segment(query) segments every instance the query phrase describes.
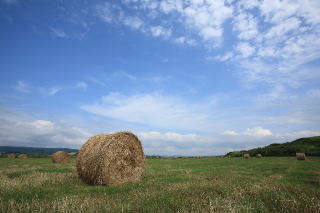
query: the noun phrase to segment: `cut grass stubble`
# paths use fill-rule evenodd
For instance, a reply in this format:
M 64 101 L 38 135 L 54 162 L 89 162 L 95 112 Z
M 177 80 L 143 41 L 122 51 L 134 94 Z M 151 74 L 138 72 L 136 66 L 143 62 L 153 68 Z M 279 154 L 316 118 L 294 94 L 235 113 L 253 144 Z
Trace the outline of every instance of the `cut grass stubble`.
M 148 212 L 320 212 L 320 179 L 320 158 L 308 158 L 308 161 L 298 161 L 293 158 L 278 158 L 266 157 L 261 159 L 253 158 L 248 159 L 240 158 L 230 158 L 158 159 L 147 159 L 144 178 L 139 182 L 126 184 L 119 186 L 96 186 L 88 185 L 78 178 L 75 168 L 75 159 L 71 159 L 71 163 L 53 164 L 48 158 L 38 159 L 29 158 L 22 161 L 18 159 L 0 159 L 0 212 Z

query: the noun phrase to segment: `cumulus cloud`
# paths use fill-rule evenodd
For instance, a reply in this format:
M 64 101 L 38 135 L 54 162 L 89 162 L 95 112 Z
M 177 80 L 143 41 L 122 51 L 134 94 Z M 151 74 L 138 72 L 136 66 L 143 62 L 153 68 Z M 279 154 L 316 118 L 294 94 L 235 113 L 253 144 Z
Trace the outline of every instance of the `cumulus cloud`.
M 230 131 L 230 130 L 224 132 L 223 134 L 228 135 L 239 135 L 252 136 L 257 137 L 266 136 L 270 136 L 274 134 L 269 130 L 261 127 L 254 127 L 252 128 L 247 128 L 245 131 L 241 132 Z
M 273 132 L 268 129 L 260 127 L 252 127 L 239 132 L 231 130 L 223 132 L 222 134 L 215 134 L 209 133 L 205 134 L 193 133 L 183 133 L 176 131 L 139 131 L 129 128 L 129 129 L 137 134 L 143 145 L 146 154 L 152 155 L 221 155 L 231 151 L 246 149 L 260 146 L 264 146 L 273 143 L 290 141 L 302 137 L 307 137 L 320 135 L 319 131 L 306 130 L 290 132 Z M 78 148 L 90 137 L 100 131 L 95 129 L 94 132 L 87 131 L 94 128 L 91 123 L 87 121 L 87 128 L 83 125 L 81 128 L 75 125 L 68 124 L 67 121 L 54 121 L 46 119 L 39 119 L 11 109 L 0 107 L 0 140 L 0 145 L 24 146 L 47 147 L 59 147 Z M 121 125 L 111 131 L 120 131 L 123 126 Z M 112 125 L 111 122 L 108 126 Z
M 183 134 L 172 132 L 142 132 L 138 133 L 138 136 L 141 140 L 143 144 L 145 152 L 151 155 L 204 155 L 223 155 L 228 152 L 265 146 L 274 143 L 281 143 L 291 141 L 303 137 L 307 137 L 320 135 L 320 131 L 314 131 L 308 130 L 280 133 L 273 133 L 269 130 L 261 127 L 254 127 L 252 128 L 248 128 L 242 132 L 226 131 L 222 135 L 210 135 L 188 134 Z
M 48 120 L 35 120 L 22 114 L 22 116 L 12 116 L 16 114 L 10 110 L 5 111 L 2 107 L 1 109 L 0 122 L 1 129 L 0 130 L 0 137 L 1 145 L 24 146 L 51 147 L 68 147 L 79 148 L 82 143 L 92 134 L 80 128 L 73 126 L 68 125 L 62 122 L 55 122 Z

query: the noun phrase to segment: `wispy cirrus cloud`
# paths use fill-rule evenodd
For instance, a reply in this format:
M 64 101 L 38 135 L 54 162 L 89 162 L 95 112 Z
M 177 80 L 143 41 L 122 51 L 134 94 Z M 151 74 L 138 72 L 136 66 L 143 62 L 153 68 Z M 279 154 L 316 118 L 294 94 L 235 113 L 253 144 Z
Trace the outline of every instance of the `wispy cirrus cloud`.
M 155 128 L 187 130 L 196 130 L 200 131 L 211 128 L 215 125 L 209 121 L 209 114 L 208 109 L 208 101 L 206 104 L 192 105 L 185 102 L 177 97 L 171 96 L 164 96 L 158 93 L 142 94 L 127 96 L 120 93 L 111 93 L 101 98 L 102 99 L 98 103 L 87 105 L 83 105 L 81 108 L 86 111 L 91 113 L 126 122 L 132 122 L 143 125 L 147 125 Z
M 16 84 L 11 87 L 17 91 L 24 93 L 29 93 L 31 92 L 31 88 L 26 82 L 22 81 L 19 80 Z
M 63 87 L 57 86 L 52 86 L 54 87 L 45 88 L 43 87 L 39 88 L 40 93 L 45 96 L 52 96 L 57 94 L 57 93 L 62 91 L 63 89 Z
M 59 38 L 69 38 L 69 37 L 66 32 L 61 29 L 51 27 L 51 31 L 53 35 Z

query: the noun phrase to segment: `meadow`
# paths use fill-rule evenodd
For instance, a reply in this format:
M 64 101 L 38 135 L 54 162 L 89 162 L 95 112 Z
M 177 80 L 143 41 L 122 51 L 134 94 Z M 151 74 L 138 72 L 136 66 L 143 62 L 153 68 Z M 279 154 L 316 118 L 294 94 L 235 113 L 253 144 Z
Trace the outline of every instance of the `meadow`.
M 7 213 L 30 212 L 125 212 L 270 212 L 320 212 L 320 157 L 310 157 L 305 161 L 298 161 L 293 157 L 270 157 L 245 159 L 241 158 L 217 158 L 159 159 L 146 159 L 146 165 L 144 177 L 140 182 L 130 183 L 120 186 L 98 186 L 88 185 L 78 178 L 75 168 L 75 157 L 70 163 L 60 164 L 52 164 L 50 158 L 40 158 L 14 159 L 0 158 L 0 212 Z

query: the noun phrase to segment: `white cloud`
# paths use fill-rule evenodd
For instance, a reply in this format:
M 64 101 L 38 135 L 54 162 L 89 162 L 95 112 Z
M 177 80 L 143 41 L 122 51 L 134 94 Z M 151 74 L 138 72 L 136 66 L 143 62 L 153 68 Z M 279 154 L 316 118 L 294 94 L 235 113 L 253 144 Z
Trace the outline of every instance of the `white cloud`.
M 233 136 L 240 135 L 248 136 L 259 137 L 270 136 L 274 134 L 269 130 L 261 127 L 254 127 L 252 128 L 248 128 L 244 131 L 242 132 L 238 132 L 238 133 L 234 131 L 230 130 L 224 132 L 223 134 L 228 135 L 235 135 Z
M 154 37 L 161 37 L 166 38 L 170 37 L 171 33 L 171 30 L 169 29 L 167 29 L 161 26 L 151 26 L 153 27 L 149 27 L 151 28 L 149 29 L 151 33 Z
M 209 27 L 206 27 L 202 28 L 199 34 L 200 34 L 205 41 L 211 40 L 215 40 L 214 39 L 222 37 L 222 29 L 220 28 Z
M 172 96 L 164 96 L 158 93 L 142 94 L 128 96 L 118 93 L 110 93 L 109 95 L 102 97 L 101 102 L 80 107 L 89 112 L 126 122 L 132 122 L 153 127 L 165 129 L 196 130 L 203 131 L 207 131 L 214 126 L 210 121 L 210 115 L 209 110 L 210 104 L 206 103 L 196 105 L 194 104 L 190 104 L 179 98 Z
M 238 133 L 235 133 L 237 132 L 230 130 L 226 130 L 228 131 L 224 131 L 223 134 L 226 135 L 238 135 Z
M 88 86 L 86 82 L 84 82 L 80 81 L 82 82 L 77 82 L 75 87 L 77 88 L 81 88 L 86 89 Z
M 40 88 L 39 90 L 42 95 L 47 96 L 52 96 L 56 94 L 62 90 L 63 88 L 59 86 L 54 86 L 50 88 Z
M 232 16 L 233 11 L 232 7 L 222 0 L 210 1 L 196 1 L 186 2 L 178 0 L 172 1 L 164 0 L 160 2 L 143 0 L 133 1 L 126 0 L 114 4 L 106 3 L 97 5 L 96 8 L 97 13 L 100 18 L 107 23 L 116 23 L 126 25 L 138 29 L 143 33 L 149 33 L 155 37 L 160 37 L 171 40 L 177 43 L 190 45 L 194 45 L 200 42 L 196 42 L 196 38 L 200 37 L 207 48 L 214 48 L 219 46 L 223 39 L 223 23 Z M 189 35 L 184 34 L 180 36 L 178 31 L 173 31 L 176 24 L 187 30 Z M 130 8 L 134 15 L 127 13 L 125 7 Z M 139 12 L 144 9 L 143 13 Z M 165 15 L 168 20 L 164 19 Z
M 0 137 L 1 145 L 25 146 L 48 147 L 66 147 L 79 148 L 91 135 L 91 134 L 80 128 L 68 125 L 62 122 L 55 122 L 47 120 L 26 120 L 21 117 L 5 116 L 1 110 L 0 121 L 0 126 L 2 127 L 0 130 Z
M 260 10 L 266 21 L 268 21 L 272 23 L 278 23 L 291 16 L 297 12 L 299 5 L 292 1 L 284 0 L 285 1 L 277 0 L 264 0 L 259 6 Z
M 123 21 L 123 24 L 132 27 L 130 28 L 138 29 L 142 27 L 143 26 L 143 22 L 140 18 L 136 17 L 125 17 Z
M 60 87 L 53 87 L 49 89 L 48 94 L 49 95 L 54 95 L 63 89 Z
M 116 71 L 118 72 L 114 72 L 112 75 L 112 76 L 117 77 L 123 77 L 133 81 L 135 81 L 139 79 L 135 76 L 126 72 L 122 71 Z
M 259 32 L 258 29 L 258 22 L 256 18 L 251 14 L 245 13 L 246 12 L 242 12 L 234 18 L 233 25 L 233 30 L 237 32 L 238 34 L 238 38 L 240 39 L 247 40 L 252 39 L 256 36 L 257 36 Z
M 108 23 L 111 23 L 118 20 L 119 19 L 123 18 L 124 14 L 123 10 L 117 5 L 106 2 L 105 3 L 96 5 L 96 11 L 98 16 L 104 21 Z
M 301 22 L 300 20 L 294 17 L 291 17 L 276 25 L 271 28 L 270 29 L 265 35 L 264 37 L 267 39 L 280 39 L 284 38 L 282 36 L 287 33 L 291 31 L 297 31 Z
M 68 36 L 66 32 L 60 29 L 55 28 L 51 27 L 51 31 L 54 36 L 61 38 L 68 38 Z
M 255 48 L 253 47 L 249 44 L 245 42 L 241 42 L 237 44 L 236 49 L 239 53 L 240 53 L 241 57 L 246 58 L 250 56 L 255 52 Z
M 22 81 L 18 81 L 16 85 L 13 86 L 13 88 L 17 91 L 25 93 L 29 93 L 31 92 L 31 88 L 26 82 Z
M 241 132 L 227 131 L 221 134 L 215 134 L 183 133 L 175 131 L 162 132 L 158 131 L 138 131 L 131 128 L 127 129 L 137 134 L 143 145 L 145 153 L 149 155 L 213 155 L 225 154 L 230 151 L 233 151 L 268 145 L 272 143 L 278 143 L 290 141 L 302 137 L 307 137 L 320 135 L 320 131 L 310 130 L 305 130 L 290 132 L 272 132 L 271 130 L 260 127 L 248 128 Z M 40 147 L 60 147 L 79 148 L 88 138 L 101 131 L 101 124 L 97 124 L 100 130 L 93 130 L 93 124 L 90 120 L 86 120 L 85 124 L 82 123 L 82 128 L 70 124 L 66 121 L 54 121 L 46 119 L 37 119 L 32 116 L 28 116 L 19 112 L 0 107 L 0 141 L 0 145 L 29 146 Z M 115 127 L 112 131 L 120 131 L 124 129 L 123 125 Z M 122 100 L 118 100 L 117 96 L 115 97 L 114 104 L 121 104 Z M 86 129 L 92 129 L 95 133 L 89 131 Z M 113 125 L 111 121 L 107 126 Z
M 198 143 L 202 141 L 203 141 L 203 137 L 201 137 L 195 134 L 181 134 L 173 132 L 169 132 L 163 133 L 152 131 L 154 132 L 142 132 L 138 134 L 139 138 L 143 139 L 141 140 L 159 141 L 163 141 L 178 142 L 182 143 L 187 142 L 191 142 Z
M 320 11 L 320 1 L 312 0 L 299 0 L 295 1 L 281 0 L 271 0 L 255 1 L 241 0 L 236 2 L 236 6 L 233 11 L 235 15 L 232 22 L 233 31 L 239 40 L 233 46 L 232 54 L 240 53 L 240 57 L 226 59 L 236 63 L 234 65 L 242 70 L 240 75 L 245 82 L 250 84 L 252 83 L 263 82 L 269 84 L 277 84 L 281 83 L 286 86 L 295 87 L 301 85 L 300 76 L 304 81 L 306 78 L 300 75 L 300 71 L 308 63 L 320 58 L 320 42 L 318 38 L 320 35 L 320 18 L 315 11 Z M 222 59 L 221 55 L 215 58 Z M 314 70 L 313 75 L 318 72 Z
M 197 43 L 198 42 L 194 39 L 193 39 L 186 37 L 182 36 L 180 37 L 179 37 L 175 39 L 174 38 L 174 42 L 178 43 L 179 44 L 184 44 L 192 46 L 195 46 Z
M 255 127 L 253 128 L 248 128 L 242 133 L 243 135 L 254 136 L 259 136 L 257 137 L 265 136 L 269 136 L 273 134 L 270 130 L 262 128 L 263 127 Z
M 234 56 L 232 52 L 230 51 L 223 55 L 219 55 L 215 56 L 206 57 L 207 60 L 215 60 L 223 62 L 228 60 L 232 59 L 233 55 Z

